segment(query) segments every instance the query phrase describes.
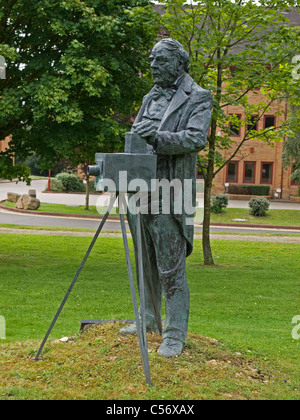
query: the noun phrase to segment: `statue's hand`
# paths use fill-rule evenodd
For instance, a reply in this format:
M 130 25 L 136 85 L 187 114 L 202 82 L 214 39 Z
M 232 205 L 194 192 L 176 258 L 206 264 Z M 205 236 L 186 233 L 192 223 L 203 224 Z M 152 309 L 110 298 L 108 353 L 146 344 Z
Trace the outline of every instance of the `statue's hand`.
M 148 120 L 144 120 L 134 125 L 133 130 L 147 141 L 148 144 L 154 145 L 157 131 L 157 127 L 154 121 Z

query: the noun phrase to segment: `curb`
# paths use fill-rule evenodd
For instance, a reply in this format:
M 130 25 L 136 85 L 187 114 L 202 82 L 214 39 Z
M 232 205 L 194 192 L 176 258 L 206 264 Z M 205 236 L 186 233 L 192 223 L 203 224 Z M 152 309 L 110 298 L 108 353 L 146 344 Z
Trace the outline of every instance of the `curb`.
M 28 214 L 40 216 L 54 216 L 70 218 L 94 219 L 98 220 L 102 220 L 103 215 L 95 216 L 97 215 L 81 215 L 61 213 L 41 212 L 30 210 L 26 210 L 11 208 L 2 205 L 2 202 L 8 201 L 3 199 L 0 203 L 0 208 L 5 210 L 23 214 Z M 255 224 L 233 223 L 211 223 L 210 226 L 213 227 L 237 227 L 256 228 L 271 229 L 294 230 L 300 230 L 300 226 L 289 226 L 273 225 Z M 119 220 L 119 216 L 108 216 L 107 220 Z M 201 227 L 203 223 L 201 223 L 196 225 Z
M 13 212 L 17 213 L 34 215 L 41 216 L 55 216 L 73 218 L 81 218 L 101 220 L 102 219 L 104 215 L 98 215 L 100 216 L 94 215 L 88 215 L 60 213 L 46 212 L 40 212 L 32 210 L 27 210 L 12 208 L 7 207 L 2 205 L 2 202 L 4 202 L 8 200 L 3 200 L 1 201 L 0 202 L 0 208 L 10 212 L 10 211 Z M 119 216 L 109 216 L 108 219 L 117 220 L 119 220 Z
M 251 228 L 276 229 L 295 230 L 299 230 L 300 232 L 300 226 L 288 226 L 274 225 L 254 224 L 249 224 L 227 223 L 211 223 L 211 226 L 214 227 L 222 226 L 235 227 L 244 227 Z

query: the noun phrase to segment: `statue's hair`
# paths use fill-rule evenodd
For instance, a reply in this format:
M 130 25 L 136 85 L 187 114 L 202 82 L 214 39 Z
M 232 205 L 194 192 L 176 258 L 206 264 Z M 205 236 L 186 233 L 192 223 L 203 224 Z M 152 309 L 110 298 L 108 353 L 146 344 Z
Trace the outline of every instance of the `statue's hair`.
M 189 56 L 187 52 L 179 42 L 172 38 L 164 38 L 156 44 L 154 48 L 158 45 L 160 44 L 164 44 L 164 45 L 167 49 L 171 51 L 175 51 L 178 57 L 183 64 L 184 65 L 184 69 L 187 73 L 188 72 L 190 67 L 190 60 Z

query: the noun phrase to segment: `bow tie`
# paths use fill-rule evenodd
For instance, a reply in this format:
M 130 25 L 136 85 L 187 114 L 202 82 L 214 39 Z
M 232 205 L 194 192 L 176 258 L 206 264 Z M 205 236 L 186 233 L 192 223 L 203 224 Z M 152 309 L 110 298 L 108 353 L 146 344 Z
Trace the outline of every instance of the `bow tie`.
M 157 85 L 155 85 L 154 90 L 154 99 L 158 99 L 163 96 L 169 101 L 171 101 L 172 98 L 176 91 L 176 89 L 172 88 L 164 89 Z

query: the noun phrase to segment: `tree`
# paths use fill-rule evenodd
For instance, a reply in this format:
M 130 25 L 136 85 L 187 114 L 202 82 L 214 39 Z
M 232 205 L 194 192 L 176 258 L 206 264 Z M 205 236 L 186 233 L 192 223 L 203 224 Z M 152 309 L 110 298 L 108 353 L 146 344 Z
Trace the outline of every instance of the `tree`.
M 284 150 L 282 158 L 285 168 L 292 166 L 293 170 L 291 177 L 292 181 L 300 184 L 300 105 L 292 104 L 290 106 L 291 109 L 290 114 L 290 131 L 284 144 Z
M 39 0 L 2 0 L 0 7 L 0 55 L 4 56 L 7 64 L 6 79 L 0 81 L 0 140 L 11 134 L 10 149 L 0 154 L 1 174 L 11 175 L 12 162 L 11 158 L 16 155 L 21 161 L 33 152 L 40 156 L 43 167 L 50 169 L 53 164 L 63 158 L 67 159 L 75 165 L 94 160 L 94 154 L 99 151 L 108 152 L 123 149 L 123 136 L 128 124 L 128 116 L 136 108 L 143 94 L 149 90 L 147 52 L 154 44 L 158 31 L 158 16 L 148 0 Z M 18 175 L 29 177 L 20 165 Z
M 210 211 L 211 193 L 214 177 L 238 152 L 244 144 L 254 138 L 270 143 L 274 141 L 282 141 L 283 131 L 289 122 L 284 122 L 279 126 L 256 131 L 251 119 L 254 114 L 258 122 L 275 103 L 284 103 L 288 96 L 282 92 L 288 92 L 289 97 L 294 96 L 294 88 L 291 84 L 292 58 L 296 53 L 299 42 L 299 28 L 288 25 L 288 20 L 283 12 L 296 5 L 296 1 L 277 1 L 261 0 L 259 4 L 253 0 L 217 0 L 195 1 L 188 4 L 183 0 L 165 0 L 166 12 L 163 16 L 164 27 L 169 34 L 182 43 L 189 53 L 191 60 L 191 74 L 196 82 L 213 93 L 214 103 L 211 126 L 206 149 L 200 156 L 199 165 L 205 181 L 204 198 L 203 243 L 204 265 L 214 265 L 210 242 Z M 237 145 L 231 138 L 232 131 L 246 124 L 251 126 Z M 259 88 L 266 99 L 254 105 L 249 101 L 248 94 Z M 239 118 L 235 115 L 226 115 L 225 110 L 228 105 L 242 106 L 244 118 Z M 225 159 L 221 153 L 225 150 L 232 150 L 229 158 Z M 278 110 L 278 114 L 284 113 L 284 107 Z

